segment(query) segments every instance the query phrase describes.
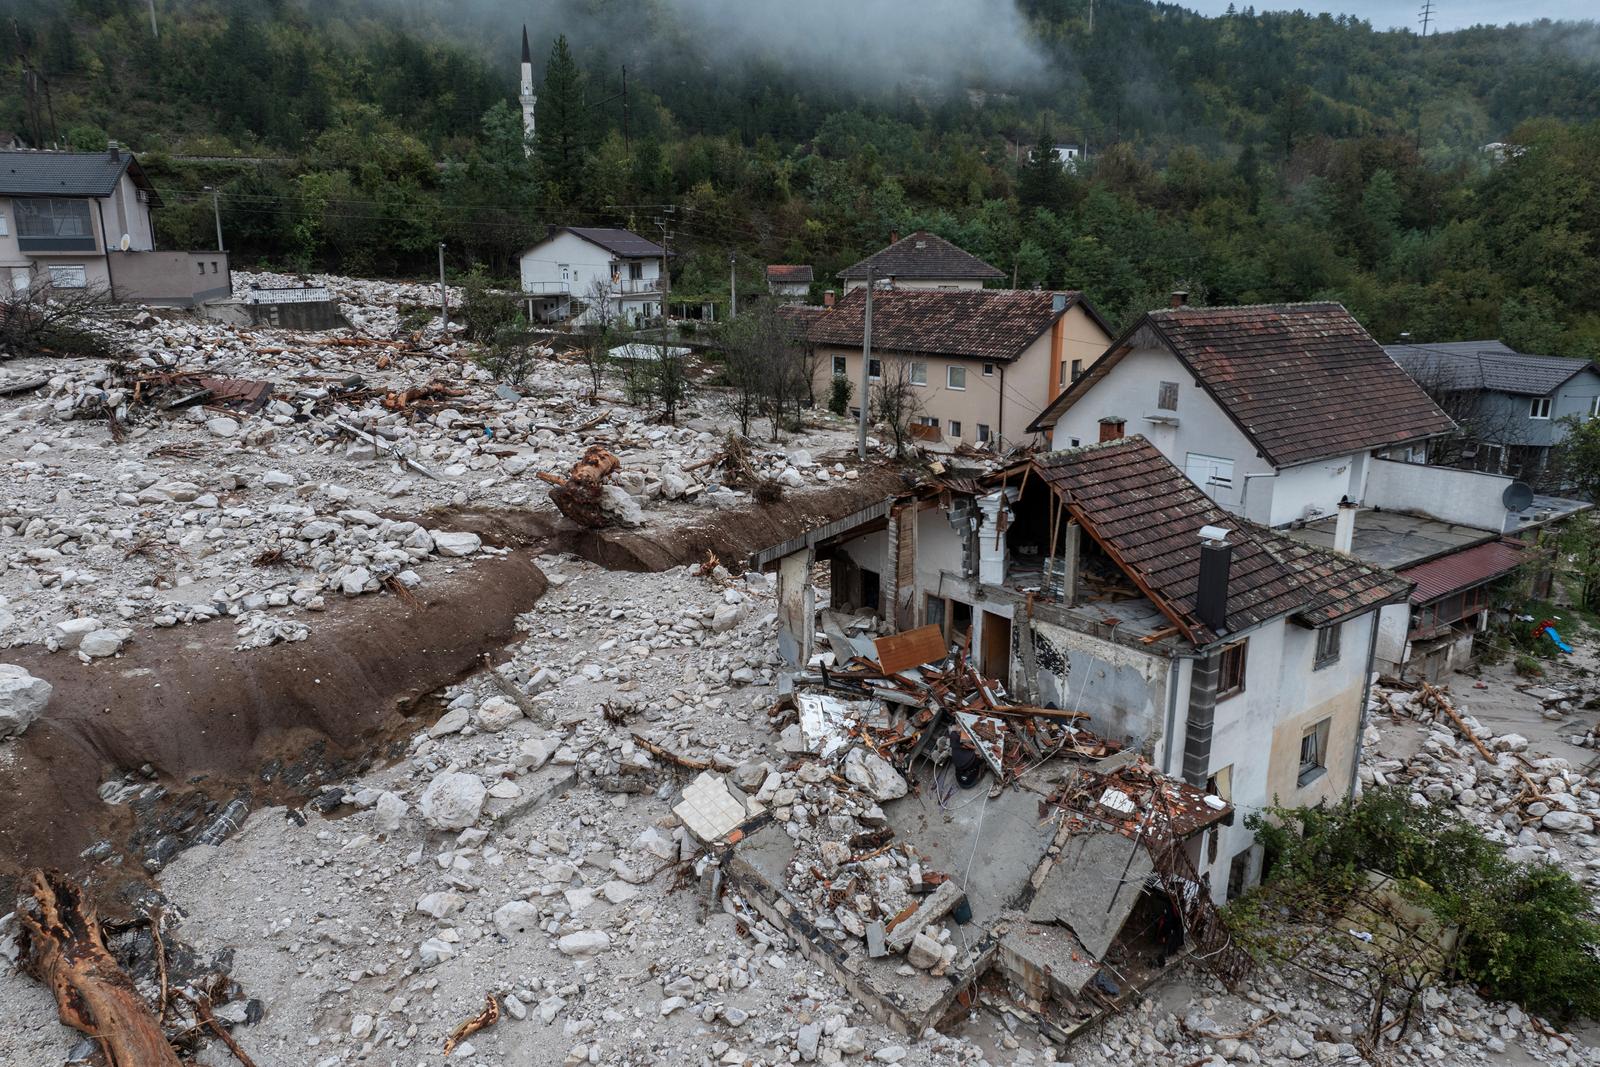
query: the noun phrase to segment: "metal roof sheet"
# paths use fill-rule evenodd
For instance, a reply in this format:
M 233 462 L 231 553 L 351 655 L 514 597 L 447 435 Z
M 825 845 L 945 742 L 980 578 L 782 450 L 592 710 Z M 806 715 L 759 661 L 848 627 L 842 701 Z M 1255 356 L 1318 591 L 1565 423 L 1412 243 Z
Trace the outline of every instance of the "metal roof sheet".
M 1509 538 L 1482 544 L 1398 571 L 1399 576 L 1416 583 L 1411 599 L 1413 604 L 1424 604 L 1492 581 L 1513 571 L 1526 557 L 1526 546 L 1521 542 Z

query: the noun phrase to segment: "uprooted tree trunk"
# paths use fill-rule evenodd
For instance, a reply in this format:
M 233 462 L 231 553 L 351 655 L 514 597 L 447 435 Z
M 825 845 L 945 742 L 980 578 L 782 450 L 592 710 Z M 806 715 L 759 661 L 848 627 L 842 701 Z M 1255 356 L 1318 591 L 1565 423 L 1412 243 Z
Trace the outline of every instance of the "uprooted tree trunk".
M 609 522 L 602 506 L 604 480 L 621 467 L 620 460 L 602 445 L 592 445 L 585 452 L 582 458 L 574 464 L 567 479 L 543 471 L 537 476 L 551 484 L 550 499 L 567 518 L 590 528 L 601 528 Z
M 98 1041 L 109 1067 L 180 1067 L 180 1060 L 168 1042 L 159 1023 L 130 978 L 107 949 L 97 915 L 79 885 L 60 871 L 34 871 L 25 879 L 17 913 L 21 926 L 22 966 L 50 989 L 56 999 L 60 1021 Z

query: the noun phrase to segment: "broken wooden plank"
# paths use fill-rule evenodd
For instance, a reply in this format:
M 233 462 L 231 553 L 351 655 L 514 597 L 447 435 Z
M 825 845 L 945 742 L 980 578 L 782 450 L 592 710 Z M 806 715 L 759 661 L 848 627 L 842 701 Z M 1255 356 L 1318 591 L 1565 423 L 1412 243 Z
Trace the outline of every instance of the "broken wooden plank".
M 942 661 L 948 653 L 941 627 L 934 623 L 901 633 L 877 638 L 873 643 L 877 656 L 877 666 L 885 674 L 892 675 L 928 663 Z

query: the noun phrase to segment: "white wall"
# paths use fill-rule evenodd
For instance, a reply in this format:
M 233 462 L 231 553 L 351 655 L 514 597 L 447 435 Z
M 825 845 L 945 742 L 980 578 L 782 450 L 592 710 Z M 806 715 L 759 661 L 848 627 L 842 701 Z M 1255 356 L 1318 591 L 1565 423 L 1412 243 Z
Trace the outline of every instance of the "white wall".
M 1323 518 L 1335 513 L 1340 499 L 1347 496 L 1352 500 L 1359 501 L 1362 495 L 1362 484 L 1368 464 L 1365 455 L 1359 453 L 1280 469 L 1274 478 L 1261 480 L 1270 484 L 1271 503 L 1265 520 L 1269 525 L 1280 526 L 1302 519 Z M 1251 486 L 1250 493 L 1254 495 L 1261 486 Z
M 1383 673 L 1398 674 L 1408 656 L 1409 651 L 1407 638 L 1411 616 L 1411 606 L 1409 602 L 1387 605 L 1380 609 L 1379 630 L 1375 652 L 1375 669 Z
M 629 315 L 640 311 L 644 303 L 659 302 L 659 294 L 640 295 L 628 292 L 629 286 L 655 288 L 660 284 L 661 264 L 657 257 L 634 260 L 619 259 L 606 249 L 565 230 L 526 250 L 520 258 L 520 271 L 523 291 L 532 293 L 565 282 L 572 297 L 585 302 L 595 281 L 610 285 L 614 263 L 618 263 L 619 291 L 615 297 L 619 308 L 626 303 Z M 631 262 L 641 263 L 642 278 L 636 281 L 629 278 Z M 567 266 L 565 279 L 561 268 Z
M 1495 531 L 1503 530 L 1507 512 L 1502 502 L 1502 494 L 1513 479 L 1505 476 L 1376 458 L 1372 463 L 1363 504 L 1370 507 L 1421 512 L 1440 520 Z

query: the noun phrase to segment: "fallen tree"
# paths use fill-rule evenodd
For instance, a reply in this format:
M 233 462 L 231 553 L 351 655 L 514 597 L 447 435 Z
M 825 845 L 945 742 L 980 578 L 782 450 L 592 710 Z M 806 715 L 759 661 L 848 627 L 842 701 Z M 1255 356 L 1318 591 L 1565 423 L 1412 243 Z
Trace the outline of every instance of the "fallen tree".
M 25 879 L 17 916 L 22 928 L 20 965 L 49 988 L 55 997 L 60 1021 L 97 1041 L 109 1067 L 179 1067 L 180 1060 L 164 1034 L 161 1023 L 107 948 L 99 919 L 80 886 L 62 872 L 35 870 Z
M 550 499 L 567 518 L 584 526 L 598 528 L 605 526 L 608 521 L 602 507 L 604 480 L 621 467 L 620 459 L 603 446 L 591 445 L 574 465 L 566 478 L 540 471 L 538 478 L 551 484 Z

